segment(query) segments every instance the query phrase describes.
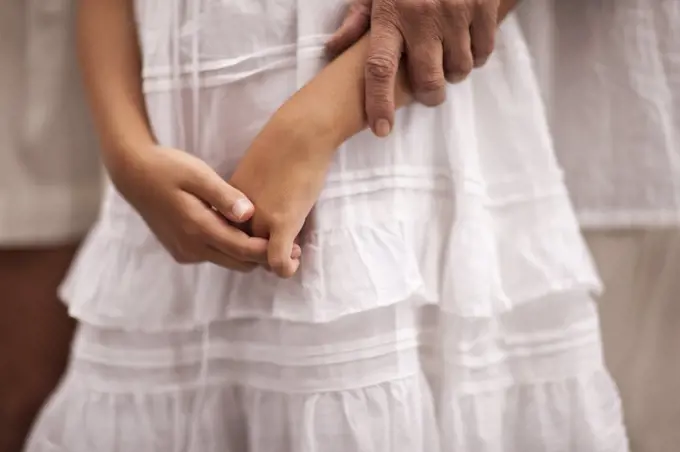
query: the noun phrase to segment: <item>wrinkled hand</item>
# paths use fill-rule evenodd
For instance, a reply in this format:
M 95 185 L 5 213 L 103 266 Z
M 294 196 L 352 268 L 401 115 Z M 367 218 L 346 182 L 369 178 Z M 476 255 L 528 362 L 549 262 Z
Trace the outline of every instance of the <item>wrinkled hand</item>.
M 252 238 L 228 222 L 241 223 L 250 219 L 253 213 L 253 206 L 246 196 L 231 186 L 202 161 L 190 155 L 175 149 L 153 147 L 134 154 L 124 162 L 108 166 L 112 179 L 119 191 L 139 213 L 162 244 L 179 263 L 196 263 L 208 261 L 226 268 L 247 272 L 259 264 L 266 263 L 267 241 L 260 238 Z
M 282 278 L 290 277 L 297 271 L 300 261 L 292 251 L 296 240 L 324 185 L 327 172 L 332 160 L 331 153 L 323 152 L 320 146 L 314 146 L 310 140 L 299 140 L 294 131 L 300 124 L 278 127 L 271 121 L 253 142 L 230 180 L 231 184 L 239 189 L 250 198 L 256 207 L 251 222 L 252 233 L 256 236 L 269 239 L 267 258 L 268 264 L 272 271 Z
M 500 0 L 353 0 L 343 23 L 327 44 L 330 54 L 337 54 L 349 47 L 371 28 L 371 48 L 366 64 L 366 111 L 371 128 L 377 136 L 389 135 L 394 119 L 394 85 L 401 57 L 405 52 L 409 78 L 416 100 L 428 106 L 440 105 L 446 99 L 446 81 L 453 83 L 464 80 L 473 68 L 483 65 L 493 51 L 499 4 Z

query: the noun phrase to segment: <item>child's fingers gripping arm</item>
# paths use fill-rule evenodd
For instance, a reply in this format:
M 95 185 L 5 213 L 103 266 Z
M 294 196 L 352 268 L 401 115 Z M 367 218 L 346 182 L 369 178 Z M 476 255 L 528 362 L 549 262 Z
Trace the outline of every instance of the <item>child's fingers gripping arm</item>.
M 210 249 L 219 249 L 225 256 L 220 260 L 208 256 L 208 260 L 220 264 L 229 256 L 248 262 L 260 262 L 266 258 L 266 242 L 249 238 L 217 217 L 207 203 L 235 222 L 246 221 L 252 214 L 253 206 L 245 196 L 228 185 L 207 165 L 179 151 L 159 149 L 149 123 L 142 88 L 142 65 L 133 0 L 78 0 L 77 38 L 81 68 L 90 104 L 101 141 L 104 160 L 113 181 L 121 192 L 146 219 L 161 216 L 167 217 L 163 224 L 173 224 L 163 242 L 167 248 L 181 244 L 179 248 L 190 250 L 192 255 L 214 254 Z M 189 194 L 197 199 L 195 211 L 190 210 L 183 194 Z M 201 243 L 188 233 L 188 229 L 202 231 Z M 192 222 L 191 227 L 182 228 L 181 221 L 187 218 Z

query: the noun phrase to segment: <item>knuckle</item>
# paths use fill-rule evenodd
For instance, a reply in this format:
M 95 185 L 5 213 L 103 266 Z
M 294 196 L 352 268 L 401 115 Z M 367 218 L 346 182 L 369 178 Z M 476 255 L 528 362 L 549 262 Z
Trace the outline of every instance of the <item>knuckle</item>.
M 397 63 L 391 57 L 378 53 L 376 53 L 369 56 L 366 61 L 366 75 L 371 78 L 379 82 L 386 82 L 393 77 L 397 70 Z
M 445 79 L 437 74 L 433 72 L 428 72 L 416 82 L 417 87 L 415 88 L 419 91 L 432 92 L 440 91 L 445 89 L 446 83 Z

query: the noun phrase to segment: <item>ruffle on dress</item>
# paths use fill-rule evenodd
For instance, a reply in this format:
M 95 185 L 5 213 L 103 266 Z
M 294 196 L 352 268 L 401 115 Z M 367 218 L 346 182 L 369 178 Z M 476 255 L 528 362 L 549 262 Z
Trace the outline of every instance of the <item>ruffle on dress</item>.
M 598 290 L 598 280 L 563 191 L 556 182 L 553 195 L 534 200 L 525 199 L 493 204 L 482 195 L 469 192 L 455 196 L 445 187 L 440 192 L 397 188 L 322 200 L 311 220 L 315 229 L 304 239 L 302 265 L 296 277 L 284 281 L 261 269 L 249 274 L 227 271 L 211 264 L 179 266 L 148 231 L 139 242 L 113 221 L 98 225 L 88 240 L 72 271 L 77 277 L 69 279 L 61 292 L 73 316 L 91 325 L 148 331 L 191 328 L 211 322 L 239 318 L 279 319 L 313 323 L 328 322 L 353 314 L 411 299 L 423 304 L 435 304 L 444 311 L 464 316 L 490 317 L 551 293 L 570 290 Z
M 417 309 L 407 302 L 319 325 L 272 320 L 229 320 L 213 324 L 207 329 L 166 333 L 130 333 L 82 325 L 74 349 L 71 367 L 56 395 L 45 408 L 28 445 L 27 452 L 119 452 L 137 450 L 152 452 L 347 452 L 446 452 L 458 450 L 480 452 L 624 452 L 628 450 L 620 415 L 620 404 L 614 385 L 601 364 L 597 318 L 594 306 L 585 293 L 572 292 L 527 303 L 493 319 L 468 320 L 427 305 Z

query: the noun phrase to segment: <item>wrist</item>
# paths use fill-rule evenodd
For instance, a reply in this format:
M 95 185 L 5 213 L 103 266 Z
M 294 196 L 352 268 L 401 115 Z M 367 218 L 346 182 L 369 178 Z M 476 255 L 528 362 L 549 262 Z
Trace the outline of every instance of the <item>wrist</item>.
M 287 105 L 278 111 L 267 125 L 263 131 L 263 135 L 271 137 L 270 142 L 275 143 L 277 147 L 284 146 L 289 149 L 293 149 L 297 152 L 310 154 L 309 157 L 332 159 L 337 149 L 343 143 L 330 116 L 320 109 L 313 107 L 306 109 L 298 108 L 294 105 Z
M 136 171 L 139 167 L 143 165 L 143 159 L 150 156 L 149 154 L 153 152 L 156 146 L 155 142 L 150 141 L 130 141 L 104 144 L 102 152 L 103 157 L 102 160 L 111 178 L 114 183 L 121 177 Z

